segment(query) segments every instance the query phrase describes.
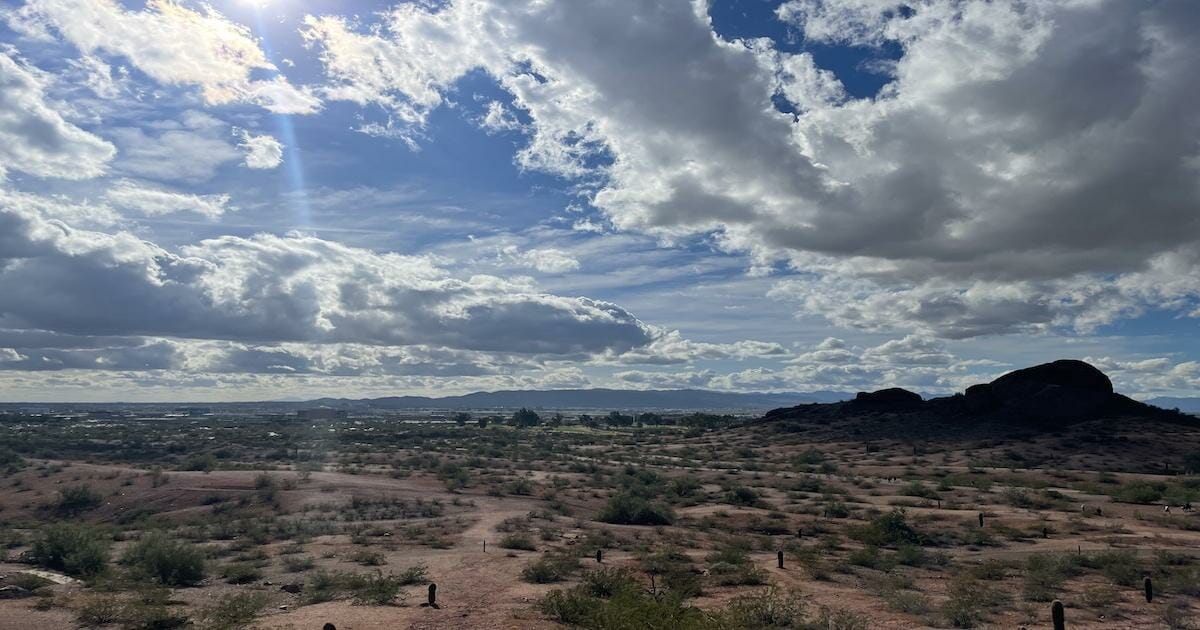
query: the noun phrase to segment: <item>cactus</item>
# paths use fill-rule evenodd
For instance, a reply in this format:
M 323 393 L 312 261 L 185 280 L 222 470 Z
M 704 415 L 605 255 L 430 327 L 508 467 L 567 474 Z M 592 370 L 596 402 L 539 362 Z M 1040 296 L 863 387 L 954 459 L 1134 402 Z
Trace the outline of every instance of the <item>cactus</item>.
M 428 590 L 428 597 L 427 602 L 429 607 L 437 607 L 436 595 L 437 587 L 435 583 L 430 583 Z
M 777 564 L 779 569 L 784 569 L 784 552 L 780 549 L 777 553 Z
M 602 550 L 598 548 L 595 553 L 595 561 L 598 563 L 602 563 Z
M 979 527 L 984 527 L 985 522 L 985 518 L 983 513 L 981 511 L 978 515 L 978 519 Z
M 322 630 L 336 630 L 336 626 L 334 624 L 330 623 L 325 623 Z
M 1063 603 L 1059 600 L 1054 600 L 1051 609 L 1053 625 L 1054 630 L 1065 630 L 1065 613 Z
M 1145 599 L 1147 603 L 1151 603 L 1153 599 L 1154 594 L 1153 590 L 1153 586 L 1151 577 L 1145 577 L 1143 582 Z

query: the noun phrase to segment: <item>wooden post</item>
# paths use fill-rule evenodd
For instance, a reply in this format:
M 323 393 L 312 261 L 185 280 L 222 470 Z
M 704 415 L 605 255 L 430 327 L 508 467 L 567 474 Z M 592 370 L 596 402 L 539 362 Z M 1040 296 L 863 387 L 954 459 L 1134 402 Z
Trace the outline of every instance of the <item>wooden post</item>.
M 784 552 L 780 549 L 777 553 L 777 564 L 779 569 L 784 569 Z
M 1144 578 L 1144 592 L 1145 598 L 1147 603 L 1151 603 L 1154 595 L 1153 590 L 1152 578 L 1148 576 Z
M 595 559 L 598 564 L 603 562 L 602 561 L 602 550 L 598 548 L 595 553 Z
M 435 583 L 431 583 L 428 588 L 428 602 L 427 602 L 430 607 L 436 607 L 437 605 L 436 597 L 437 597 L 436 590 L 437 592 L 437 587 Z
M 983 513 L 981 511 L 978 515 L 978 519 L 979 527 L 984 527 L 985 518 Z

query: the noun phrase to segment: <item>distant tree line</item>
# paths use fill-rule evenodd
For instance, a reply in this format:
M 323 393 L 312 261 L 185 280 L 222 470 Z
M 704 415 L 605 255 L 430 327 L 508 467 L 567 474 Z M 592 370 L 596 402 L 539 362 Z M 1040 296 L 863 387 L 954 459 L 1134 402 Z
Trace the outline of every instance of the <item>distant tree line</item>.
M 635 412 L 631 414 L 618 411 L 611 411 L 605 415 L 580 414 L 577 419 L 578 424 L 591 427 L 672 426 L 683 426 L 693 428 L 712 428 L 726 426 L 736 421 L 737 416 L 697 412 L 683 416 L 667 416 L 653 412 Z M 545 417 L 531 409 L 522 407 L 507 418 L 495 416 L 481 416 L 477 418 L 466 412 L 459 412 L 452 415 L 451 419 L 461 427 L 475 421 L 480 428 L 486 427 L 489 423 L 503 423 L 519 428 L 542 426 L 556 427 L 567 423 L 562 413 L 557 412 Z

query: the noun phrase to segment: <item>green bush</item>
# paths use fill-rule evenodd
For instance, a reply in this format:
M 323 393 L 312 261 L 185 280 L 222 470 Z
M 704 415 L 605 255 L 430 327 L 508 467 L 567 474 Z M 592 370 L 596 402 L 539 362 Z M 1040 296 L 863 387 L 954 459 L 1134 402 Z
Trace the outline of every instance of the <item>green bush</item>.
M 347 576 L 345 583 L 350 593 L 352 603 L 356 605 L 392 605 L 401 594 L 401 588 L 405 585 L 403 580 L 395 575 L 385 575 L 377 570 L 375 574 L 354 574 Z
M 674 515 L 669 506 L 651 501 L 643 497 L 627 492 L 622 492 L 611 497 L 606 505 L 601 511 L 597 519 L 603 522 L 615 524 L 646 525 L 670 525 L 674 520 Z
M 312 569 L 315 565 L 314 559 L 310 556 L 289 556 L 283 558 L 283 566 L 286 572 L 295 573 L 306 571 Z
M 1159 501 L 1163 496 L 1167 488 L 1165 484 L 1142 481 L 1135 481 L 1122 486 L 1112 494 L 1114 501 L 1127 503 L 1150 504 Z
M 248 584 L 257 581 L 263 577 L 261 570 L 250 563 L 241 562 L 243 563 L 234 563 L 225 565 L 221 572 L 221 576 L 228 584 Z
M 923 537 L 917 531 L 907 524 L 904 514 L 898 511 L 894 511 L 875 518 L 866 526 L 853 529 L 850 533 L 851 537 L 869 546 L 882 547 L 894 547 L 904 545 L 918 545 L 923 543 Z
M 59 498 L 53 509 L 57 514 L 66 516 L 75 515 L 99 507 L 103 502 L 103 497 L 98 493 L 94 491 L 87 485 L 64 487 L 60 492 Z
M 738 486 L 729 490 L 726 496 L 726 502 L 733 505 L 746 506 L 755 506 L 759 504 L 761 499 L 756 491 L 751 488 L 744 486 Z
M 168 586 L 189 586 L 197 584 L 205 578 L 205 557 L 203 551 L 195 545 L 181 540 L 173 540 L 163 532 L 153 532 L 144 536 L 127 550 L 121 561 L 135 573 Z
M 500 548 L 520 550 L 533 551 L 537 548 L 532 540 L 528 535 L 520 533 L 507 534 L 500 540 L 499 544 Z
M 248 627 L 258 614 L 266 607 L 269 597 L 264 593 L 238 593 L 225 596 L 212 605 L 201 610 L 198 616 L 198 626 L 206 630 L 235 630 Z
M 570 556 L 548 554 L 527 565 L 522 571 L 522 578 L 527 582 L 539 584 L 559 582 L 568 578 L 579 566 L 578 559 Z
M 58 524 L 46 527 L 39 539 L 34 542 L 30 555 L 34 562 L 48 568 L 58 570 L 71 575 L 84 576 L 96 575 L 104 571 L 108 565 L 109 555 L 109 543 L 92 528 L 82 525 Z

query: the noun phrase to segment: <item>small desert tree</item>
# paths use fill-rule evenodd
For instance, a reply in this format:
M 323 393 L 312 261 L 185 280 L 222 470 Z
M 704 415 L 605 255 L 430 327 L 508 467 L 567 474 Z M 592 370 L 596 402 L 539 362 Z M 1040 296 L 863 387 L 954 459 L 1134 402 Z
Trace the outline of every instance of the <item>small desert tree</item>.
M 514 426 L 521 427 L 528 427 L 540 425 L 541 420 L 540 416 L 534 411 L 523 407 L 513 414 L 511 421 Z

